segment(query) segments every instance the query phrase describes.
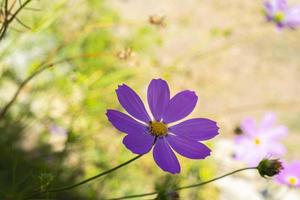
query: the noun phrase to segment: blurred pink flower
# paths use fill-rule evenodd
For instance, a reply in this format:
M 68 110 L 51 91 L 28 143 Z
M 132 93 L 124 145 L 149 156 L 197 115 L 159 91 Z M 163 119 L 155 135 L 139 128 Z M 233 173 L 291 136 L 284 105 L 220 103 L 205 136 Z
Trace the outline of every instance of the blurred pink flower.
M 282 170 L 280 174 L 276 176 L 276 179 L 279 183 L 293 187 L 300 187 L 300 161 L 293 161 L 295 162 L 287 163 L 289 164 L 285 163 L 283 165 L 284 169 Z
M 270 1 L 266 1 L 264 5 L 266 17 L 268 21 L 275 23 L 276 25 L 279 29 L 286 28 L 295 29 L 299 27 L 300 25 L 300 7 L 299 5 L 295 6 L 288 6 L 287 1 L 288 0 L 268 0 Z
M 260 161 L 264 158 L 268 156 L 273 156 L 278 157 L 282 156 L 285 152 L 285 147 L 281 144 L 281 140 L 286 136 L 288 131 L 287 127 L 280 125 L 275 125 L 276 119 L 276 115 L 270 112 L 266 113 L 262 120 L 258 125 L 253 118 L 246 118 L 241 124 L 241 129 L 243 133 L 235 137 L 235 158 L 243 161 L 247 162 L 249 166 L 257 166 Z

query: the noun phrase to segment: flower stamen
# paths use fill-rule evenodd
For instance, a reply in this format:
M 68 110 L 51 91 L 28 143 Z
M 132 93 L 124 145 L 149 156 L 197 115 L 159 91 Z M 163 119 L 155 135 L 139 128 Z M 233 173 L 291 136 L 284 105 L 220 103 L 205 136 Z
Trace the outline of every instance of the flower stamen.
M 255 138 L 254 140 L 254 144 L 259 145 L 261 144 L 261 140 L 259 138 Z
M 280 23 L 284 20 L 285 16 L 284 12 L 281 11 L 277 11 L 274 15 L 274 21 L 278 23 Z
M 152 135 L 159 137 L 159 136 L 163 136 L 167 135 L 168 129 L 167 125 L 165 123 L 161 122 L 154 121 L 150 121 L 149 124 L 149 130 Z
M 289 177 L 288 179 L 288 183 L 292 186 L 294 186 L 298 183 L 298 179 L 295 177 Z

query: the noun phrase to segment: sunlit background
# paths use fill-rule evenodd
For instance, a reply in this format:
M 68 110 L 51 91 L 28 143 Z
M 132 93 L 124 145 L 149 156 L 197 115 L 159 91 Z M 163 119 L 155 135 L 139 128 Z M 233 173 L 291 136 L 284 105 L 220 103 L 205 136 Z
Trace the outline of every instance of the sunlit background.
M 178 175 L 171 175 L 161 170 L 155 163 L 150 153 L 120 170 L 71 190 L 51 194 L 43 197 L 45 199 L 102 199 L 149 192 L 156 190 L 163 191 L 176 187 L 201 182 L 247 165 L 234 159 L 234 131 L 246 117 L 252 117 L 259 122 L 266 112 L 274 112 L 277 116 L 277 123 L 287 126 L 289 130 L 288 135 L 284 140 L 287 151 L 282 159 L 288 161 L 299 160 L 300 122 L 300 30 L 279 30 L 265 19 L 262 0 L 245 1 L 233 0 L 162 0 L 49 0 L 39 1 L 33 0 L 26 8 L 22 10 L 0 42 L 0 110 L 5 107 L 24 80 L 39 69 L 48 64 L 48 68 L 32 78 L 21 90 L 20 94 L 0 120 L 0 199 L 23 199 L 33 191 L 72 184 L 111 168 L 135 156 L 121 144 L 124 134 L 117 131 L 106 119 L 105 113 L 108 108 L 122 110 L 115 94 L 115 89 L 121 84 L 125 83 L 135 89 L 145 102 L 148 83 L 154 78 L 162 78 L 168 81 L 172 95 L 184 89 L 194 90 L 200 99 L 191 117 L 200 117 L 214 119 L 220 127 L 220 135 L 207 143 L 212 149 L 212 155 L 204 160 L 191 160 L 178 156 L 181 162 L 182 172 Z M 263 179 L 254 171 L 246 171 L 202 187 L 180 191 L 176 196 L 163 196 L 159 199 L 224 200 L 300 200 L 300 190 L 282 185 L 270 179 Z M 21 3 L 16 1 L 15 8 Z M 9 0 L 10 6 L 15 0 Z M 300 1 L 289 1 L 293 4 Z

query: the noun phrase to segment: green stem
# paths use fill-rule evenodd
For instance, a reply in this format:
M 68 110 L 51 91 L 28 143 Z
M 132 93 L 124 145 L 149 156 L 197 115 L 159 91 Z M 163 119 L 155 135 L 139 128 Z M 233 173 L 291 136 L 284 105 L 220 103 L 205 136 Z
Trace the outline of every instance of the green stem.
M 28 0 L 26 1 L 22 4 L 20 6 L 10 18 L 8 18 L 8 14 L 11 14 L 7 12 L 11 11 L 8 8 L 8 0 L 6 0 L 5 3 L 5 11 L 4 22 L 3 22 L 1 27 L 0 30 L 0 42 L 3 39 L 10 24 L 17 16 L 20 12 L 21 10 L 25 8 L 27 4 L 28 4 L 33 0 Z
M 246 167 L 248 168 L 244 168 L 236 170 L 221 176 L 215 178 L 207 181 L 191 185 L 175 188 L 171 190 L 172 192 L 187 189 L 202 186 L 212 182 L 223 178 L 239 172 L 252 169 L 257 169 L 257 167 Z M 116 200 L 127 199 L 141 197 L 154 195 L 159 193 L 160 192 L 157 191 L 153 192 L 141 194 L 132 195 L 126 196 L 115 198 L 105 199 L 108 200 Z
M 73 188 L 77 187 L 93 180 L 100 177 L 108 174 L 114 171 L 115 171 L 120 168 L 127 165 L 132 162 L 136 160 L 142 156 L 144 155 L 142 154 L 141 154 L 115 167 L 99 174 L 82 181 L 71 185 L 58 188 L 56 188 L 49 190 L 38 192 L 40 193 L 44 193 L 57 192 L 67 190 L 69 190 Z
M 0 120 L 3 118 L 11 107 L 16 101 L 21 92 L 26 85 L 33 79 L 44 71 L 53 67 L 59 64 L 66 62 L 71 61 L 78 58 L 83 57 L 89 56 L 88 54 L 86 55 L 82 54 L 84 55 L 79 55 L 71 57 L 66 58 L 58 61 L 47 64 L 46 65 L 43 61 L 39 66 L 38 69 L 35 71 L 30 75 L 23 81 L 21 83 L 18 87 L 12 98 L 9 101 L 0 111 Z

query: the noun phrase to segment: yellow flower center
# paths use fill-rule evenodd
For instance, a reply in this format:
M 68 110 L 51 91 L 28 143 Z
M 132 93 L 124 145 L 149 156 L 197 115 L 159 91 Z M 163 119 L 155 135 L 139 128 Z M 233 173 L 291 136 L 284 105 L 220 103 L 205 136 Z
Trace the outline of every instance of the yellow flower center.
M 278 11 L 274 14 L 274 18 L 273 16 L 275 22 L 279 23 L 283 21 L 285 17 L 285 16 L 284 12 L 280 11 Z
M 289 177 L 288 179 L 288 183 L 292 186 L 294 186 L 298 183 L 298 179 L 295 177 Z
M 167 134 L 168 130 L 168 128 L 166 124 L 162 122 L 152 121 L 149 124 L 149 130 L 151 133 L 152 134 L 155 136 L 165 136 Z
M 260 145 L 261 144 L 261 140 L 259 138 L 255 138 L 253 142 L 255 143 L 253 144 Z

